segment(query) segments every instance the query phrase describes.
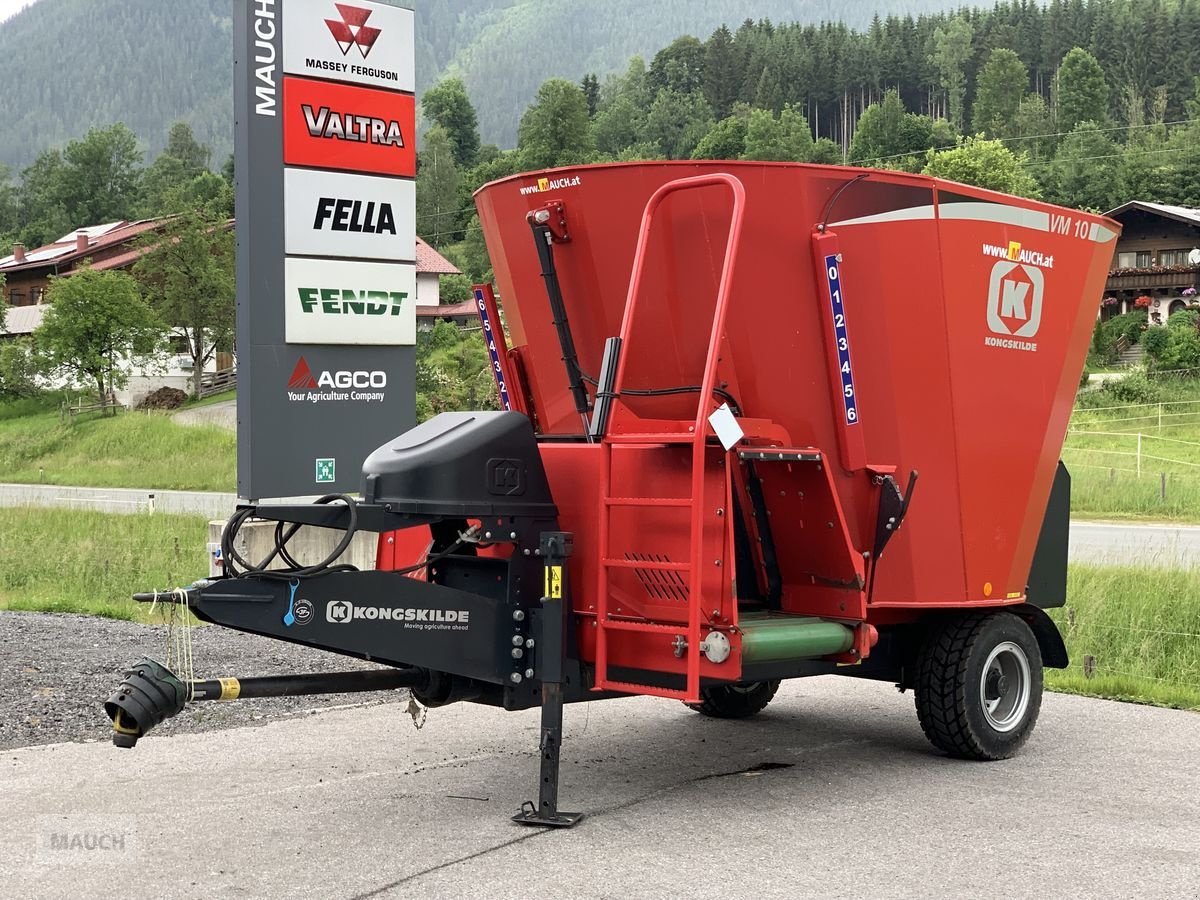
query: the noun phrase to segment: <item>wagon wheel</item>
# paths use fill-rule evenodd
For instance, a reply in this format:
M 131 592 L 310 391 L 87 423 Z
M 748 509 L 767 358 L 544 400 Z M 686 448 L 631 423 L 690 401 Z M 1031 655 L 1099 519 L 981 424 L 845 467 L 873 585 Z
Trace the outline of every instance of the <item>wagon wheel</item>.
M 1007 758 L 1015 754 L 1031 734 L 1040 710 L 1043 687 L 1043 672 L 1040 648 L 1029 626 L 1018 616 L 1005 612 L 959 616 L 941 624 L 929 634 L 919 656 L 915 692 L 918 716 L 926 736 L 935 746 L 958 759 L 991 760 Z

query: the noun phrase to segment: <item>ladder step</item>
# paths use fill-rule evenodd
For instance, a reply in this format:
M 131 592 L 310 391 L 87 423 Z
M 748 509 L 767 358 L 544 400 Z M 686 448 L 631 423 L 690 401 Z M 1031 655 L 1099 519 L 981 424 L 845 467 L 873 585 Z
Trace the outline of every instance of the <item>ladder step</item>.
M 654 696 L 694 703 L 699 702 L 699 697 L 689 697 L 687 691 L 654 686 L 608 680 L 597 681 L 596 688 L 600 690 L 613 691 L 632 694 Z
M 604 500 L 609 507 L 675 507 L 690 508 L 694 502 L 689 498 L 664 498 L 650 497 L 642 498 L 620 497 L 611 497 Z
M 606 558 L 601 560 L 602 565 L 607 568 L 638 569 L 644 570 L 661 571 L 689 572 L 691 567 L 689 563 L 675 562 L 660 562 L 636 560 L 621 560 Z
M 600 627 L 608 631 L 618 631 L 638 633 L 656 633 L 678 635 L 686 633 L 687 627 L 686 623 L 676 624 L 665 624 L 626 620 L 610 620 L 600 622 Z

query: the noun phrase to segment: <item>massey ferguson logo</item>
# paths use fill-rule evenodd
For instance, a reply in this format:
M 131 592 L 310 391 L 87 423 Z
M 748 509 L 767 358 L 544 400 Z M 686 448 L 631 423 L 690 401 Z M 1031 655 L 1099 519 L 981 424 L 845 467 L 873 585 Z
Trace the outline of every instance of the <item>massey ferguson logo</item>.
M 340 16 L 340 20 L 326 19 L 325 22 L 343 55 L 347 55 L 352 47 L 356 47 L 364 60 L 368 58 L 376 42 L 382 33 L 381 29 L 370 27 L 366 23 L 372 14 L 371 10 L 340 3 L 334 3 Z
M 989 331 L 1001 337 L 986 337 L 985 342 L 988 346 L 1034 352 L 1038 349 L 1037 344 L 1029 340 L 1037 336 L 1042 319 L 1044 295 L 1044 274 L 1038 267 L 1003 260 L 994 266 L 990 281 L 987 314 Z
M 386 396 L 385 390 L 388 383 L 387 373 L 383 371 L 325 371 L 315 374 L 304 357 L 300 357 L 288 382 L 288 398 L 294 402 L 344 401 L 365 402 L 382 402 Z
M 412 627 L 425 630 L 462 630 L 469 627 L 469 610 L 371 607 L 360 606 L 348 601 L 329 601 L 326 610 L 327 622 L 334 624 L 349 624 L 356 621 L 388 621 L 405 623 L 406 627 Z
M 406 147 L 399 121 L 350 113 L 336 112 L 325 106 L 317 108 L 309 104 L 302 104 L 302 111 L 310 137 L 402 148 Z

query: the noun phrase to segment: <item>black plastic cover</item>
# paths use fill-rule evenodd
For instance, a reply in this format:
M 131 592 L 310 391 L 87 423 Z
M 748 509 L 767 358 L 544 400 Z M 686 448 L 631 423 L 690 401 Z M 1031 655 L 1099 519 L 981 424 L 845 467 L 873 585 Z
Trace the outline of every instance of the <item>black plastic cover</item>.
M 1070 520 L 1071 477 L 1064 463 L 1060 459 L 1057 469 L 1030 572 L 1026 590 L 1027 601 L 1030 605 L 1043 609 L 1065 606 L 1066 602 Z
M 557 516 L 531 422 L 522 413 L 510 412 L 446 412 L 403 434 L 370 455 L 363 465 L 363 501 L 383 505 L 397 512 L 451 516 L 516 515 Z

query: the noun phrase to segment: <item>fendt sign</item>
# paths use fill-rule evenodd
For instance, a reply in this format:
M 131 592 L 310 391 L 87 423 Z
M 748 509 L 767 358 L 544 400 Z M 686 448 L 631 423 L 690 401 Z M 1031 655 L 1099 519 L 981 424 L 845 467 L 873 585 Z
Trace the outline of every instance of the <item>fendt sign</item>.
M 238 495 L 255 500 L 357 490 L 362 459 L 414 423 L 416 330 L 414 18 L 412 10 L 384 3 L 325 0 L 235 0 L 235 59 L 239 401 Z

